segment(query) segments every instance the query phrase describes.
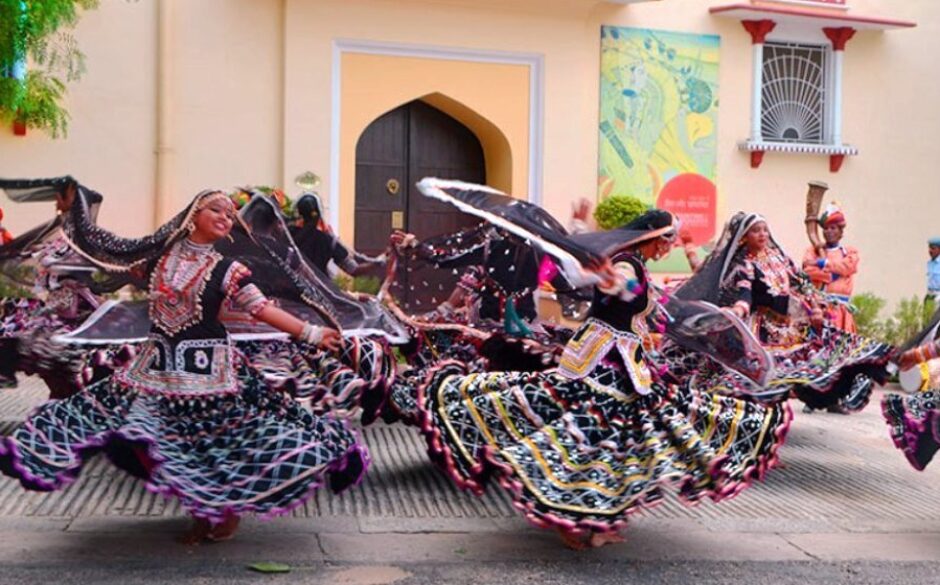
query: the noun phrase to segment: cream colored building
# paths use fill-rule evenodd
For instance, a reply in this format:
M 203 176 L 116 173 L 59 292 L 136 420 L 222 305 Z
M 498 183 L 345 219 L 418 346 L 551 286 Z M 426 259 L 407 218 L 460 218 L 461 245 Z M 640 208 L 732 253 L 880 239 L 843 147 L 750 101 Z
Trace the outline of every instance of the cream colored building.
M 940 47 L 940 4 L 934 0 L 849 0 L 847 12 L 834 0 L 815 16 L 803 13 L 820 9 L 812 0 L 768 3 L 724 0 L 600 1 L 584 0 L 103 0 L 99 9 L 84 15 L 75 33 L 88 61 L 88 74 L 70 88 L 68 105 L 72 118 L 68 139 L 54 140 L 33 130 L 21 137 L 0 129 L 0 176 L 36 177 L 71 173 L 106 196 L 100 223 L 122 234 L 143 234 L 181 207 L 202 187 L 265 184 L 293 188 L 293 177 L 308 168 L 320 174 L 329 216 L 347 242 L 356 240 L 356 144 L 367 127 L 386 112 L 419 99 L 469 128 L 483 148 L 487 179 L 492 185 L 541 204 L 562 219 L 567 217 L 573 199 L 597 192 L 600 27 L 610 25 L 721 35 L 718 153 L 719 219 L 740 208 L 766 213 L 783 245 L 796 257 L 807 247 L 802 222 L 806 182 L 811 179 L 827 180 L 849 217 L 848 242 L 862 249 L 863 263 L 857 291 L 874 290 L 894 300 L 923 292 L 927 237 L 940 233 L 940 199 L 933 174 L 940 158 L 940 142 L 930 138 L 940 127 L 940 84 L 934 74 Z M 853 145 L 839 172 L 831 172 L 829 155 L 767 152 L 759 168 L 752 168 L 753 157 L 738 145 L 752 136 L 753 42 L 740 19 L 776 20 L 782 40 L 828 42 L 821 28 L 838 26 L 858 29 L 843 54 L 840 143 Z M 6 226 L 18 233 L 49 216 L 46 206 L 5 204 Z

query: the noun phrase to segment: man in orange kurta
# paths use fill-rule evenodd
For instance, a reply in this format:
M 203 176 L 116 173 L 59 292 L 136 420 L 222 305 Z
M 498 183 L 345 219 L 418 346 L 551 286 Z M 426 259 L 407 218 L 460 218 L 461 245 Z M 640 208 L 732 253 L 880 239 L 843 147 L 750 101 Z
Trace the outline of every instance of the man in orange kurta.
M 0 224 L 0 245 L 5 245 L 9 243 L 14 239 L 11 233 L 7 230 Z M 3 218 L 3 211 L 4 210 L 0 209 L 0 222 L 2 222 Z
M 856 333 L 856 325 L 848 306 L 854 287 L 854 277 L 858 270 L 859 260 L 859 252 L 853 247 L 845 246 L 841 243 L 846 225 L 845 216 L 836 204 L 832 202 L 819 219 L 823 231 L 825 242 L 825 254 L 821 258 L 812 246 L 807 250 L 803 259 L 803 268 L 815 286 L 824 292 L 832 301 L 828 317 L 832 325 L 848 332 Z

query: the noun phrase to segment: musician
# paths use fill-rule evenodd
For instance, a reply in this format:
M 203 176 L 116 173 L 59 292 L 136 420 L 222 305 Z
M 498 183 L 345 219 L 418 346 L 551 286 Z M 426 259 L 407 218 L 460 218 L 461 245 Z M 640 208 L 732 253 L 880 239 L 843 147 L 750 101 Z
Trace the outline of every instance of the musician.
M 11 233 L 0 223 L 0 242 L 0 246 L 5 245 L 12 241 L 14 239 Z M 0 209 L 0 222 L 2 222 L 3 218 L 3 211 L 4 210 Z
M 849 306 L 854 287 L 854 276 L 858 272 L 859 254 L 856 248 L 843 245 L 842 241 L 847 223 L 845 216 L 837 203 L 832 202 L 819 218 L 819 225 L 822 226 L 825 246 L 821 255 L 814 246 L 809 246 L 804 255 L 802 265 L 803 269 L 816 287 L 825 293 L 831 304 L 826 316 L 833 326 L 848 332 L 856 332 L 856 325 Z

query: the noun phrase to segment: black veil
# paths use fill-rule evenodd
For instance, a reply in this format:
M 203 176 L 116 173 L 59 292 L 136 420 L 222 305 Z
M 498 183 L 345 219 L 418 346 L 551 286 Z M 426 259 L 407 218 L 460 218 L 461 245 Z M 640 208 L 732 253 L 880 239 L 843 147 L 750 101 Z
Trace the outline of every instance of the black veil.
M 285 309 L 314 324 L 340 328 L 348 335 L 381 335 L 396 343 L 405 342 L 408 337 L 403 327 L 374 299 L 355 299 L 342 291 L 327 277 L 308 264 L 294 244 L 280 211 L 268 196 L 256 193 L 243 208 L 229 238 L 221 240 L 214 245 L 221 253 L 246 265 L 252 273 L 253 280 L 266 296 L 277 300 Z M 172 245 L 188 233 L 187 226 L 197 210 L 201 198 L 219 191 L 209 190 L 199 193 L 184 210 L 151 235 L 138 239 L 122 238 L 87 222 L 85 212 L 79 209 L 70 243 L 81 255 L 108 277 L 116 276 L 144 291 L 156 260 Z M 105 304 L 88 319 L 84 325 L 61 339 L 81 343 L 112 343 L 118 341 L 139 341 L 146 337 L 149 327 L 145 301 L 112 302 Z M 271 328 L 248 319 L 238 319 L 230 315 L 231 322 L 223 318 L 234 337 L 261 338 L 278 334 Z
M 0 275 L 5 283 L 19 289 L 25 295 L 30 295 L 38 279 L 38 271 L 54 269 L 68 274 L 68 278 L 80 281 L 95 292 L 102 292 L 106 287 L 104 282 L 93 278 L 95 267 L 67 245 L 68 235 L 74 233 L 72 214 L 66 212 L 23 233 L 7 244 L 0 247 Z M 58 197 L 64 198 L 69 185 L 77 185 L 71 176 L 35 180 L 13 179 L 0 179 L 0 190 L 11 200 L 18 203 L 51 203 Z M 88 223 L 94 224 L 103 198 L 96 192 L 83 188 L 81 198 L 86 209 L 83 215 Z M 76 201 L 80 198 L 76 192 Z
M 282 214 L 271 198 L 262 194 L 255 194 L 239 213 L 242 225 L 233 229 L 232 240 L 222 240 L 215 245 L 220 252 L 245 264 L 252 272 L 253 278 L 266 295 L 310 307 L 318 313 L 323 324 L 341 328 L 348 335 L 368 336 L 373 335 L 384 336 L 394 343 L 404 343 L 408 338 L 407 330 L 372 296 L 355 297 L 339 288 L 331 278 L 310 264 L 296 245 Z
M 462 211 L 476 216 L 523 239 L 526 244 L 535 246 L 558 260 L 558 265 L 567 280 L 576 286 L 581 286 L 585 267 L 589 270 L 600 266 L 609 258 L 636 245 L 639 241 L 674 230 L 678 226 L 671 225 L 661 228 L 630 225 L 611 230 L 571 234 L 550 214 L 537 205 L 516 199 L 489 187 L 460 181 L 426 178 L 420 181 L 417 186 L 424 195 L 453 205 Z
M 707 257 L 698 271 L 675 292 L 675 296 L 681 299 L 705 301 L 717 305 L 725 305 L 723 295 L 727 285 L 726 280 L 729 269 L 744 257 L 747 249 L 741 244 L 744 236 L 755 224 L 766 221 L 764 217 L 755 213 L 737 212 L 726 224 L 715 248 Z M 771 235 L 769 245 L 778 253 L 786 257 L 785 252 Z
M 677 221 L 670 213 L 660 210 L 652 210 L 623 227 L 609 231 L 570 235 L 546 212 L 536 205 L 514 199 L 488 187 L 456 181 L 427 178 L 418 183 L 419 189 L 427 196 L 451 203 L 462 211 L 475 215 L 523 239 L 559 260 L 559 266 L 569 281 L 583 283 L 585 274 L 614 256 L 635 247 L 638 243 L 678 231 Z M 665 306 L 666 320 L 665 333 L 679 345 L 688 349 L 706 353 L 719 362 L 762 384 L 767 380 L 773 367 L 772 360 L 743 323 L 735 317 L 711 304 L 672 297 Z

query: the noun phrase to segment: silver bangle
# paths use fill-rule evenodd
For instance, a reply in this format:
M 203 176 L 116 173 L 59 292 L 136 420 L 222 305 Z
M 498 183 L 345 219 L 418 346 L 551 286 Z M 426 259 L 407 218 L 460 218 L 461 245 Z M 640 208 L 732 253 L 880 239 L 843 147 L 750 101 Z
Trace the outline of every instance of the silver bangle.
M 301 331 L 299 338 L 300 341 L 308 344 L 317 345 L 322 341 L 323 335 L 323 328 L 314 325 L 308 322 L 305 322 Z

